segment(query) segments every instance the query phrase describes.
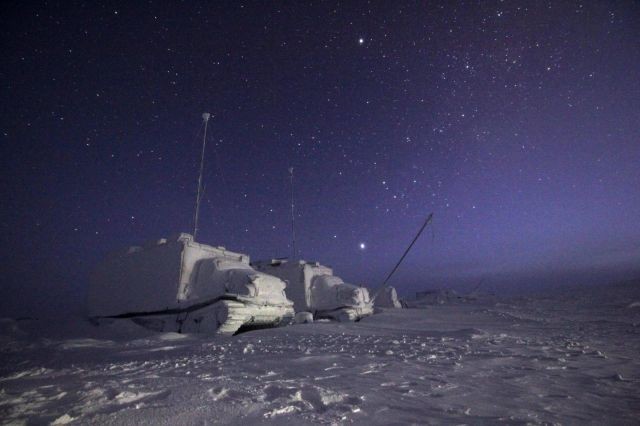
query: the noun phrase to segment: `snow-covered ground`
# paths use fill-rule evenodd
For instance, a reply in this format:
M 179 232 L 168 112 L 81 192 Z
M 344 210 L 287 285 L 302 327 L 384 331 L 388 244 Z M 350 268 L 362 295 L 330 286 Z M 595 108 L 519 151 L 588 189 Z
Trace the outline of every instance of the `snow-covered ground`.
M 376 424 L 526 424 L 551 423 L 574 424 L 638 424 L 640 409 L 640 284 L 573 290 L 515 299 L 466 301 L 406 310 L 388 310 L 356 323 L 314 323 L 251 332 L 232 337 L 151 333 L 123 319 L 100 327 L 79 319 L 53 321 L 0 319 L 0 420 L 6 424 L 178 424 L 182 425 L 224 423 L 332 424 L 337 423 Z

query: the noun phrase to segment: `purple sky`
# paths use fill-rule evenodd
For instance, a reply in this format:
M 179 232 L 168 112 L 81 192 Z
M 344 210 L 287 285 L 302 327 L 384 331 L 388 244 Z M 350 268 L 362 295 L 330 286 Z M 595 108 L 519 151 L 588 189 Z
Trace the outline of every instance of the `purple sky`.
M 248 253 L 254 259 L 290 255 L 288 166 L 295 167 L 298 241 L 303 257 L 332 265 L 346 280 L 376 286 L 393 266 L 430 211 L 433 221 L 392 281 L 401 293 L 444 285 L 465 289 L 481 278 L 514 290 L 536 283 L 555 283 L 596 277 L 603 280 L 638 276 L 640 259 L 640 2 L 317 2 L 111 3 L 107 6 L 78 2 L 14 4 L 5 7 L 0 20 L 2 29 L 0 143 L 2 170 L 2 310 L 11 313 L 47 305 L 54 299 L 81 300 L 91 268 L 110 250 L 181 231 L 191 232 L 199 160 L 201 112 L 212 112 L 205 168 L 206 190 L 201 212 L 200 241 Z

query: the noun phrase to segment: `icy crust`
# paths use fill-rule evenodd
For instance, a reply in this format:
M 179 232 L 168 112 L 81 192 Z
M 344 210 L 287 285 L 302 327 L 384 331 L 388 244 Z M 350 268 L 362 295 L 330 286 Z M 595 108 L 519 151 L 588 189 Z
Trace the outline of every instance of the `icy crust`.
M 80 320 L 52 322 L 7 319 L 0 322 L 0 422 L 7 424 L 64 424 L 187 424 L 360 424 L 364 425 L 411 424 L 637 424 L 640 401 L 640 309 L 630 306 L 640 300 L 640 291 L 616 301 L 606 291 L 589 297 L 574 293 L 485 302 L 481 301 L 427 306 L 421 309 L 390 309 L 355 323 L 321 322 L 251 332 L 232 337 L 154 333 L 125 320 L 115 320 L 99 328 Z
M 259 305 L 292 306 L 284 291 L 286 285 L 282 280 L 256 271 L 249 265 L 249 256 L 229 251 L 222 247 L 214 247 L 194 242 L 189 234 L 181 234 L 169 239 L 161 239 L 141 247 L 133 247 L 114 253 L 98 266 L 92 276 L 88 299 L 89 314 L 93 317 L 103 317 L 184 309 L 197 304 L 222 298 L 232 298 Z

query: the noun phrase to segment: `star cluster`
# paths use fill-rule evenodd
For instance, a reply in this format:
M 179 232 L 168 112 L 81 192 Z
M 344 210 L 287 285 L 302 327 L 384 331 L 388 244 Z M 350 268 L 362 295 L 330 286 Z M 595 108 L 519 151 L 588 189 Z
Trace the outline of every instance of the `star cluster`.
M 488 276 L 517 287 L 521 280 L 597 270 L 624 271 L 640 264 L 640 5 L 634 2 L 393 2 L 313 2 L 113 3 L 98 5 L 82 2 L 13 4 L 1 15 L 3 45 L 0 131 L 2 162 L 2 225 L 5 290 L 24 300 L 43 298 L 54 289 L 75 298 L 86 286 L 89 270 L 109 250 L 177 232 L 191 232 L 202 136 L 201 113 L 210 111 L 199 240 L 248 253 L 255 259 L 291 255 L 289 167 L 294 167 L 295 222 L 298 249 L 303 258 L 325 262 L 350 281 L 376 286 L 395 263 L 430 211 L 434 220 L 394 279 L 399 291 L 466 283 Z

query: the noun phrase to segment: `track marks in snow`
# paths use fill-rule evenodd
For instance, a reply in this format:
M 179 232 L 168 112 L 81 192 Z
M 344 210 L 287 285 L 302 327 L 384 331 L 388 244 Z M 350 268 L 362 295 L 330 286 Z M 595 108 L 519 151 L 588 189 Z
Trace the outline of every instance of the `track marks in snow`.
M 136 408 L 140 408 L 142 403 L 148 402 L 164 398 L 168 396 L 170 392 L 169 390 L 161 391 L 146 391 L 148 392 L 140 391 L 132 391 L 126 390 L 117 394 L 114 399 L 116 404 L 121 406 L 131 404 L 136 404 Z
M 34 378 L 51 375 L 55 371 L 47 368 L 40 367 L 32 368 L 14 373 L 8 375 L 0 378 L 0 382 L 8 381 L 26 378 Z
M 348 414 L 360 412 L 361 398 L 332 390 L 324 387 L 311 385 L 304 385 L 300 387 L 288 386 L 269 385 L 263 389 L 262 398 L 267 404 L 263 417 L 268 418 L 294 413 L 298 413 L 309 420 L 318 420 L 318 414 L 326 419 L 345 420 Z
M 69 350 L 87 348 L 107 348 L 115 346 L 115 342 L 109 340 L 89 339 L 70 339 L 62 342 L 58 344 L 58 347 L 63 350 Z
M 130 338 L 106 335 L 57 340 L 11 339 L 19 352 L 0 352 L 0 417 L 8 422 L 135 423 L 149 415 L 177 424 L 202 424 L 204 419 L 247 424 L 265 422 L 301 424 L 308 423 L 413 423 L 435 418 L 444 423 L 541 423 L 595 421 L 604 420 L 602 413 L 614 413 L 620 422 L 631 420 L 629 407 L 640 406 L 636 391 L 640 376 L 637 359 L 638 340 L 627 338 L 638 331 L 632 323 L 582 320 L 578 312 L 561 311 L 563 317 L 543 316 L 540 306 L 520 307 L 511 304 L 497 307 L 444 307 L 383 313 L 354 324 L 320 323 L 247 333 L 234 338 L 134 332 Z
M 22 392 L 8 393 L 4 389 L 0 390 L 0 416 L 6 424 L 17 423 L 21 419 L 36 416 L 45 411 L 49 408 L 56 405 L 67 396 L 66 392 L 55 386 L 42 386 L 37 388 L 27 390 Z

